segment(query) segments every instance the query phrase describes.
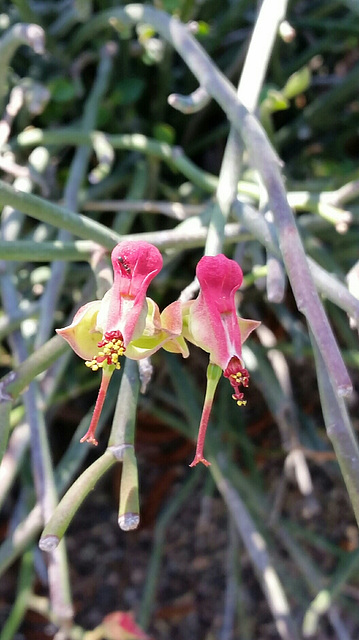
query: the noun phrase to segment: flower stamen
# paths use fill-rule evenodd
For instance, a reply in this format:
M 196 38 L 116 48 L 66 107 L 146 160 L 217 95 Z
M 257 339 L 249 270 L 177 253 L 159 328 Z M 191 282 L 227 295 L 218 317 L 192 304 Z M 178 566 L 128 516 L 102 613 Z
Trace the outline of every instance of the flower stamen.
M 248 371 L 243 367 L 242 367 L 240 359 L 236 356 L 233 356 L 229 362 L 226 369 L 224 370 L 223 375 L 230 380 L 229 381 L 235 392 L 232 397 L 236 402 L 238 406 L 244 406 L 248 403 L 244 398 L 244 393 L 240 392 L 239 387 L 242 386 L 246 388 L 249 386 L 249 379 L 250 377 Z
M 93 371 L 98 371 L 96 370 L 101 369 L 105 366 L 103 365 L 112 366 L 117 370 L 121 368 L 121 365 L 119 361 L 119 357 L 123 356 L 125 352 L 125 348 L 122 335 L 120 331 L 112 331 L 104 334 L 103 339 L 98 343 L 99 351 L 91 360 L 85 361 L 85 365 Z

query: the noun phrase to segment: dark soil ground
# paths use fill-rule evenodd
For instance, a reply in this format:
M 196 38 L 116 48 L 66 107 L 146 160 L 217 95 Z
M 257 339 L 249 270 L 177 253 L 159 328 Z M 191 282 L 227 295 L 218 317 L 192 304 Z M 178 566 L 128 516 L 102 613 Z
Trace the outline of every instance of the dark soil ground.
M 137 440 L 141 490 L 141 525 L 137 531 L 124 533 L 117 526 L 117 500 L 120 470 L 112 472 L 96 487 L 73 520 L 67 539 L 76 623 L 89 630 L 99 625 L 105 615 L 117 610 L 138 612 L 143 594 L 153 543 L 156 518 L 191 471 L 188 467 L 194 445 L 154 420 L 140 414 Z M 223 627 L 228 566 L 229 521 L 223 501 L 216 492 L 205 490 L 209 472 L 205 468 L 196 489 L 170 523 L 166 531 L 160 572 L 149 630 L 154 640 L 210 640 L 215 638 L 273 640 L 279 638 L 266 602 L 247 554 L 241 543 L 237 543 L 238 570 L 240 574 L 238 615 L 233 634 L 226 635 Z M 323 534 L 327 542 L 347 550 L 356 549 L 358 537 L 344 486 L 332 481 L 321 460 L 317 459 L 310 462 L 315 484 L 315 504 L 308 518 L 308 502 L 303 499 L 295 486 L 288 486 L 283 504 L 284 513 L 295 524 L 304 525 L 309 533 Z M 54 637 L 54 627 L 37 613 L 30 611 L 14 640 L 41 640 Z M 269 414 L 264 413 L 250 428 L 253 438 L 274 451 L 278 451 L 279 443 L 277 430 Z M 263 458 L 258 462 L 272 489 L 273 501 L 285 456 L 281 453 L 276 462 Z M 11 569 L 2 581 L 0 588 L 1 619 L 5 620 L 13 599 L 15 578 Z M 335 567 L 335 556 L 308 544 L 315 561 L 323 573 L 330 574 Z M 275 560 L 295 590 L 296 570 L 284 552 Z M 335 640 L 331 630 L 323 624 L 317 640 Z M 359 587 L 351 586 L 350 600 L 356 604 L 359 600 Z M 46 595 L 46 588 L 38 578 L 37 593 Z M 350 631 L 359 638 L 359 627 Z M 297 611 L 297 619 L 301 619 L 302 612 Z

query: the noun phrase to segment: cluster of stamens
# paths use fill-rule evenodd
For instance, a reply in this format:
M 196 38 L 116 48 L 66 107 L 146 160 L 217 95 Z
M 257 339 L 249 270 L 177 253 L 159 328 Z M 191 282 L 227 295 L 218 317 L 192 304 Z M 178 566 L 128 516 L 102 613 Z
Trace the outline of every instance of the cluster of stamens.
M 103 368 L 104 365 L 113 366 L 117 369 L 122 368 L 118 358 L 124 355 L 125 349 L 122 335 L 120 331 L 105 332 L 102 340 L 98 343 L 99 351 L 97 355 L 91 360 L 85 361 L 85 365 L 93 371 Z
M 223 374 L 229 381 L 235 392 L 232 397 L 236 402 L 238 406 L 244 406 L 248 403 L 244 398 L 244 393 L 239 391 L 239 387 L 242 386 L 246 388 L 249 386 L 249 380 L 250 376 L 247 370 L 241 366 L 241 363 L 238 357 L 233 356 L 229 362 L 228 365 Z

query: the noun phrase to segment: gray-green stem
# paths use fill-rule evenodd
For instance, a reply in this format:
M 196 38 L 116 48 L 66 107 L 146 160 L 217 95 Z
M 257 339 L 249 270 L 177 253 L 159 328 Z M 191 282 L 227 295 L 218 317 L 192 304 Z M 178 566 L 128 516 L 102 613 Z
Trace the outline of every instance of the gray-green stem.
M 17 590 L 14 603 L 11 612 L 4 625 L 0 634 L 0 640 L 13 640 L 22 622 L 27 610 L 28 604 L 28 599 L 31 594 L 34 576 L 34 566 L 33 550 L 27 550 L 22 557 L 21 562 Z
M 256 107 L 278 27 L 279 21 L 285 16 L 286 0 L 282 0 L 273 7 L 273 3 L 269 0 L 264 0 L 257 19 L 243 68 L 237 91 L 238 100 L 243 103 L 249 112 L 253 113 Z M 206 248 L 206 253 L 215 254 L 221 251 L 223 239 L 223 229 L 233 203 L 237 196 L 238 184 L 242 169 L 242 157 L 244 148 L 242 138 L 236 126 L 232 122 L 225 150 L 221 167 L 216 195 L 220 209 L 221 217 L 217 209 L 213 211 Z
M 17 144 L 22 147 L 40 145 L 69 145 L 73 146 L 86 145 L 97 146 L 97 138 L 104 139 L 114 149 L 133 150 L 162 160 L 173 166 L 196 185 L 205 191 L 211 193 L 215 190 L 218 181 L 216 177 L 200 169 L 186 156 L 181 148 L 149 138 L 141 134 L 105 134 L 99 131 L 86 132 L 80 129 L 70 127 L 53 131 L 44 131 L 40 129 L 32 128 L 17 135 Z
M 31 241 L 21 240 L 8 243 L 0 241 L 0 259 L 37 262 L 50 261 L 54 259 L 66 261 L 90 261 L 94 253 L 100 246 L 88 241 L 64 242 L 60 241 L 35 243 Z M 172 249 L 178 250 L 201 247 L 205 245 L 207 230 L 205 225 L 199 226 L 195 220 L 193 226 L 182 229 L 177 229 L 138 233 L 125 235 L 127 241 L 145 241 L 155 245 L 161 250 Z M 228 223 L 224 230 L 224 244 L 237 243 L 252 239 L 252 235 L 244 232 L 238 223 Z
M 335 304 L 346 311 L 353 318 L 359 320 L 359 302 L 338 279 L 327 272 L 308 256 L 307 260 L 312 276 L 319 291 Z M 232 206 L 232 211 L 239 220 L 243 223 L 244 227 L 253 233 L 254 237 L 272 253 L 280 258 L 280 251 L 278 245 L 275 241 L 275 230 L 270 223 L 263 218 L 252 206 L 241 202 L 237 199 Z
M 44 371 L 62 355 L 66 352 L 69 347 L 60 336 L 55 336 L 33 353 L 12 372 L 4 376 L 0 381 L 0 400 L 4 395 L 13 401 L 21 394 L 35 377 Z
M 237 530 L 246 548 L 255 569 L 273 616 L 279 636 L 284 640 L 299 640 L 299 635 L 291 617 L 289 604 L 278 576 L 269 555 L 265 541 L 258 530 L 245 504 L 227 476 L 223 471 L 219 462 L 215 457 L 211 457 L 212 463 L 210 469 L 219 490 L 233 519 Z
M 39 25 L 35 24 L 18 23 L 14 25 L 4 34 L 0 40 L 0 55 L 1 59 L 0 74 L 0 111 L 2 112 L 4 98 L 6 94 L 8 86 L 7 79 L 8 69 L 10 61 L 16 51 L 21 45 L 26 44 L 31 47 L 37 54 L 44 54 L 45 32 Z
M 95 486 L 98 480 L 116 463 L 116 459 L 112 452 L 108 450 L 81 474 L 81 475 L 72 485 L 60 502 L 49 521 L 47 523 L 41 536 L 39 543 L 40 548 L 46 552 L 50 552 L 54 551 L 63 537 L 72 519 L 85 498 Z
M 9 205 L 38 220 L 62 229 L 66 229 L 76 236 L 83 239 L 92 241 L 110 250 L 121 240 L 120 236 L 107 227 L 81 214 L 76 214 L 65 207 L 61 206 L 35 195 L 16 190 L 10 185 L 0 180 L 0 206 Z
M 66 276 L 66 264 L 62 261 L 52 260 L 51 267 L 51 274 L 46 284 L 40 303 L 40 314 L 35 343 L 35 349 L 47 340 L 52 330 L 53 324 L 53 317 L 59 295 Z M 84 107 L 84 112 L 81 123 L 83 130 L 88 131 L 94 129 L 101 100 L 106 91 L 109 77 L 112 67 L 112 51 L 109 45 L 102 50 L 99 64 L 94 82 Z M 69 175 L 64 192 L 64 204 L 68 209 L 77 210 L 80 188 L 85 177 L 92 150 L 90 146 L 80 146 L 76 151 L 70 167 Z M 71 240 L 71 235 L 68 230 L 60 229 L 57 240 L 64 242 Z
M 328 436 L 332 443 L 348 492 L 357 522 L 359 525 L 359 449 L 355 434 L 352 427 L 344 399 L 339 396 L 335 387 L 324 366 L 323 357 L 314 337 L 311 331 L 310 335 L 315 359 L 317 375 L 323 415 Z
M 309 270 L 292 211 L 288 203 L 287 197 L 280 171 L 279 161 L 258 121 L 239 100 L 233 87 L 182 23 L 163 12 L 145 5 L 130 4 L 120 9 L 114 9 L 100 13 L 95 20 L 91 21 L 77 33 L 77 43 L 104 26 L 118 21 L 118 26 L 144 22 L 152 24 L 160 34 L 173 45 L 201 84 L 222 108 L 244 141 L 251 164 L 259 173 L 267 192 L 269 207 L 273 213 L 281 251 L 298 308 L 306 317 L 315 337 L 327 368 L 339 393 L 345 396 L 353 390 L 350 379 L 316 289 Z
M 140 386 L 138 364 L 135 360 L 126 359 L 120 390 L 108 445 L 109 449 L 118 460 L 122 461 L 122 472 L 120 488 L 119 511 L 118 520 L 120 528 L 124 530 L 129 530 L 137 528 L 139 521 L 139 496 L 137 463 L 134 446 L 135 440 L 135 429 L 138 397 Z
M 37 503 L 24 520 L 21 521 L 13 532 L 12 536 L 7 538 L 0 547 L 0 575 L 2 575 L 7 569 L 35 539 L 39 534 L 44 524 L 39 503 Z M 80 439 L 89 426 L 92 415 L 92 410 L 90 410 L 80 423 L 73 436 L 70 444 L 66 452 L 55 470 L 56 485 L 60 496 L 68 488 L 82 464 L 83 466 L 88 451 L 87 447 L 80 443 Z M 115 399 L 118 394 L 118 387 L 112 383 L 109 389 L 106 400 L 97 428 L 97 434 L 101 431 L 109 417 L 115 403 Z

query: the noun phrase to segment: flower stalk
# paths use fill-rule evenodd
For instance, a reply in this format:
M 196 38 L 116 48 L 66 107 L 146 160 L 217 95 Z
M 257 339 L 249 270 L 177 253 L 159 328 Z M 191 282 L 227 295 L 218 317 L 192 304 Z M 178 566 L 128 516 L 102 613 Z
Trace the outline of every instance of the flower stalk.
M 207 368 L 207 384 L 205 398 L 202 413 L 198 434 L 195 456 L 192 462 L 189 466 L 194 467 L 200 462 L 207 466 L 211 464 L 205 459 L 203 450 L 204 450 L 205 437 L 213 403 L 216 389 L 222 373 L 222 370 L 217 365 L 209 364 Z
M 260 323 L 256 321 L 240 318 L 237 314 L 235 300 L 235 293 L 242 283 L 243 279 L 243 274 L 239 265 L 222 254 L 214 256 L 204 256 L 197 265 L 196 273 L 200 286 L 200 292 L 196 299 L 183 304 L 184 312 L 184 334 L 185 338 L 209 353 L 210 362 L 207 371 L 207 388 L 199 430 L 196 453 L 190 466 L 195 466 L 200 462 L 207 466 L 211 464 L 206 460 L 203 453 L 205 437 L 215 392 L 220 376 L 221 371 L 232 387 L 232 397 L 240 407 L 246 404 L 243 391 L 249 385 L 249 373 L 244 367 L 242 359 L 242 345 L 253 330 L 257 328 Z
M 98 442 L 95 436 L 95 432 L 102 410 L 105 399 L 112 374 L 109 374 L 105 369 L 102 373 L 101 383 L 96 402 L 90 425 L 85 435 L 81 438 L 80 442 L 88 442 L 93 444 L 97 446 Z

